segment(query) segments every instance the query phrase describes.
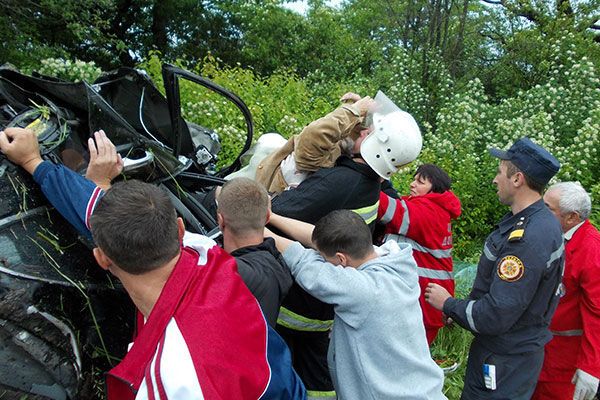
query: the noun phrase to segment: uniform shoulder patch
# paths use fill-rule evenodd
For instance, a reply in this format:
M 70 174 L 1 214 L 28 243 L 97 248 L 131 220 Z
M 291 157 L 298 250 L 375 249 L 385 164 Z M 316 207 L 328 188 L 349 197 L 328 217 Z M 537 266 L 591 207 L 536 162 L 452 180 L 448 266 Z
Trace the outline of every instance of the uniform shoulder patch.
M 526 217 L 520 217 L 516 223 L 514 224 L 513 229 L 510 233 L 508 237 L 508 241 L 511 242 L 520 241 L 523 237 L 525 233 L 525 228 L 527 224 L 528 221 Z
M 516 256 L 510 255 L 502 258 L 498 265 L 497 272 L 499 277 L 503 280 L 509 282 L 514 282 L 519 280 L 523 276 L 524 272 L 524 263 Z

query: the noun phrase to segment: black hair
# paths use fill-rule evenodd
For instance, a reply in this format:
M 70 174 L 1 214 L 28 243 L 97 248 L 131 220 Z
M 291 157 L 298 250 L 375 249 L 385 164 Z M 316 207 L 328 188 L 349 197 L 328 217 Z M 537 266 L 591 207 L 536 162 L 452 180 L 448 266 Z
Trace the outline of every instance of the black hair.
M 512 177 L 516 173 L 520 172 L 522 173 L 529 188 L 540 194 L 543 194 L 544 189 L 546 185 L 539 182 L 533 179 L 528 175 L 524 172 L 510 160 L 503 160 L 506 164 L 506 175 L 508 178 Z
M 95 243 L 118 267 L 131 274 L 140 274 L 160 267 L 179 254 L 180 248 L 176 211 L 165 191 L 154 185 L 135 180 L 115 183 L 99 201 L 90 219 L 90 229 Z
M 448 174 L 444 170 L 438 166 L 434 164 L 423 164 L 417 168 L 414 176 L 418 175 L 422 178 L 427 179 L 431 182 L 432 185 L 431 192 L 438 193 L 442 193 L 447 191 L 451 189 L 451 185 L 452 181 Z
M 335 210 L 320 219 L 315 226 L 312 235 L 312 240 L 319 251 L 329 257 L 333 256 L 338 252 L 344 253 L 355 259 L 361 259 L 367 256 L 373 249 L 371 232 L 368 226 L 362 218 L 354 212 L 349 210 Z

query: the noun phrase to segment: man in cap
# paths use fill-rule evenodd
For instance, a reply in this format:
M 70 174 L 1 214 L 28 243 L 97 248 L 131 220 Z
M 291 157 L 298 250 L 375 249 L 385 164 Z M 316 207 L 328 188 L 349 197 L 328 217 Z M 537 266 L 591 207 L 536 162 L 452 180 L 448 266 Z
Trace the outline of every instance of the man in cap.
M 547 151 L 527 138 L 522 138 L 514 143 L 507 152 L 490 148 L 490 153 L 501 160 L 494 180 L 501 203 L 510 206 L 511 212 L 507 213 L 486 240 L 471 293 L 468 299 L 455 299 L 441 286 L 431 283 L 426 290 L 426 299 L 433 306 L 475 335 L 469 354 L 462 399 L 531 399 L 542 365 L 545 345 L 551 338 L 548 326 L 558 301 L 558 293 L 564 262 L 564 250 L 561 226 L 542 200 L 542 190 L 559 169 L 559 162 Z
M 554 338 L 546 345 L 544 363 L 533 399 L 538 400 L 563 399 L 588 400 L 593 399 L 598 389 L 600 374 L 600 233 L 588 220 L 592 206 L 590 196 L 581 185 L 575 182 L 561 182 L 550 187 L 544 196 L 544 201 L 560 222 L 566 242 L 565 247 L 565 270 L 563 279 L 564 291 L 549 329 Z

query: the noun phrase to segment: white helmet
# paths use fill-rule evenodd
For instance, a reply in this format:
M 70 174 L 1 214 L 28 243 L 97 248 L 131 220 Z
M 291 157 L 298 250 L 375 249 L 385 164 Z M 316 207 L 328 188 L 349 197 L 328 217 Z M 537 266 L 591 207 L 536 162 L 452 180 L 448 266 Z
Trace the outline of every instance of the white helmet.
M 371 168 L 384 179 L 389 180 L 392 174 L 396 172 L 400 167 L 413 161 L 418 157 L 422 147 L 422 138 L 420 130 L 414 118 L 408 113 L 399 109 L 383 93 L 379 92 L 374 99 L 378 106 L 373 116 L 373 130 L 361 143 L 360 152 L 362 157 Z M 378 105 L 390 102 L 393 107 L 388 104 L 382 107 Z

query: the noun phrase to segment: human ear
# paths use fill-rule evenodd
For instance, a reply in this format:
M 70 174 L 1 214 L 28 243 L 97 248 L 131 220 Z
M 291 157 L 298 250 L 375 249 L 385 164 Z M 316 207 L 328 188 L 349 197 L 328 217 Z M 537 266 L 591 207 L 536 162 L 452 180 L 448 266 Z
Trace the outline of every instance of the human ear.
M 339 265 L 341 265 L 345 267 L 348 265 L 348 260 L 347 256 L 343 253 L 339 252 L 336 252 L 335 257 L 337 257 L 339 261 Z
M 225 224 L 224 218 L 222 214 L 219 212 L 217 212 L 217 219 L 218 225 L 221 231 L 222 232 L 224 228 Z
M 101 268 L 105 270 L 109 270 L 110 266 L 112 266 L 112 262 L 100 248 L 97 247 L 93 249 L 93 254 L 98 264 Z
M 184 242 L 183 241 L 183 238 L 185 234 L 185 226 L 182 218 L 180 217 L 177 218 L 178 232 L 178 238 L 180 243 Z

